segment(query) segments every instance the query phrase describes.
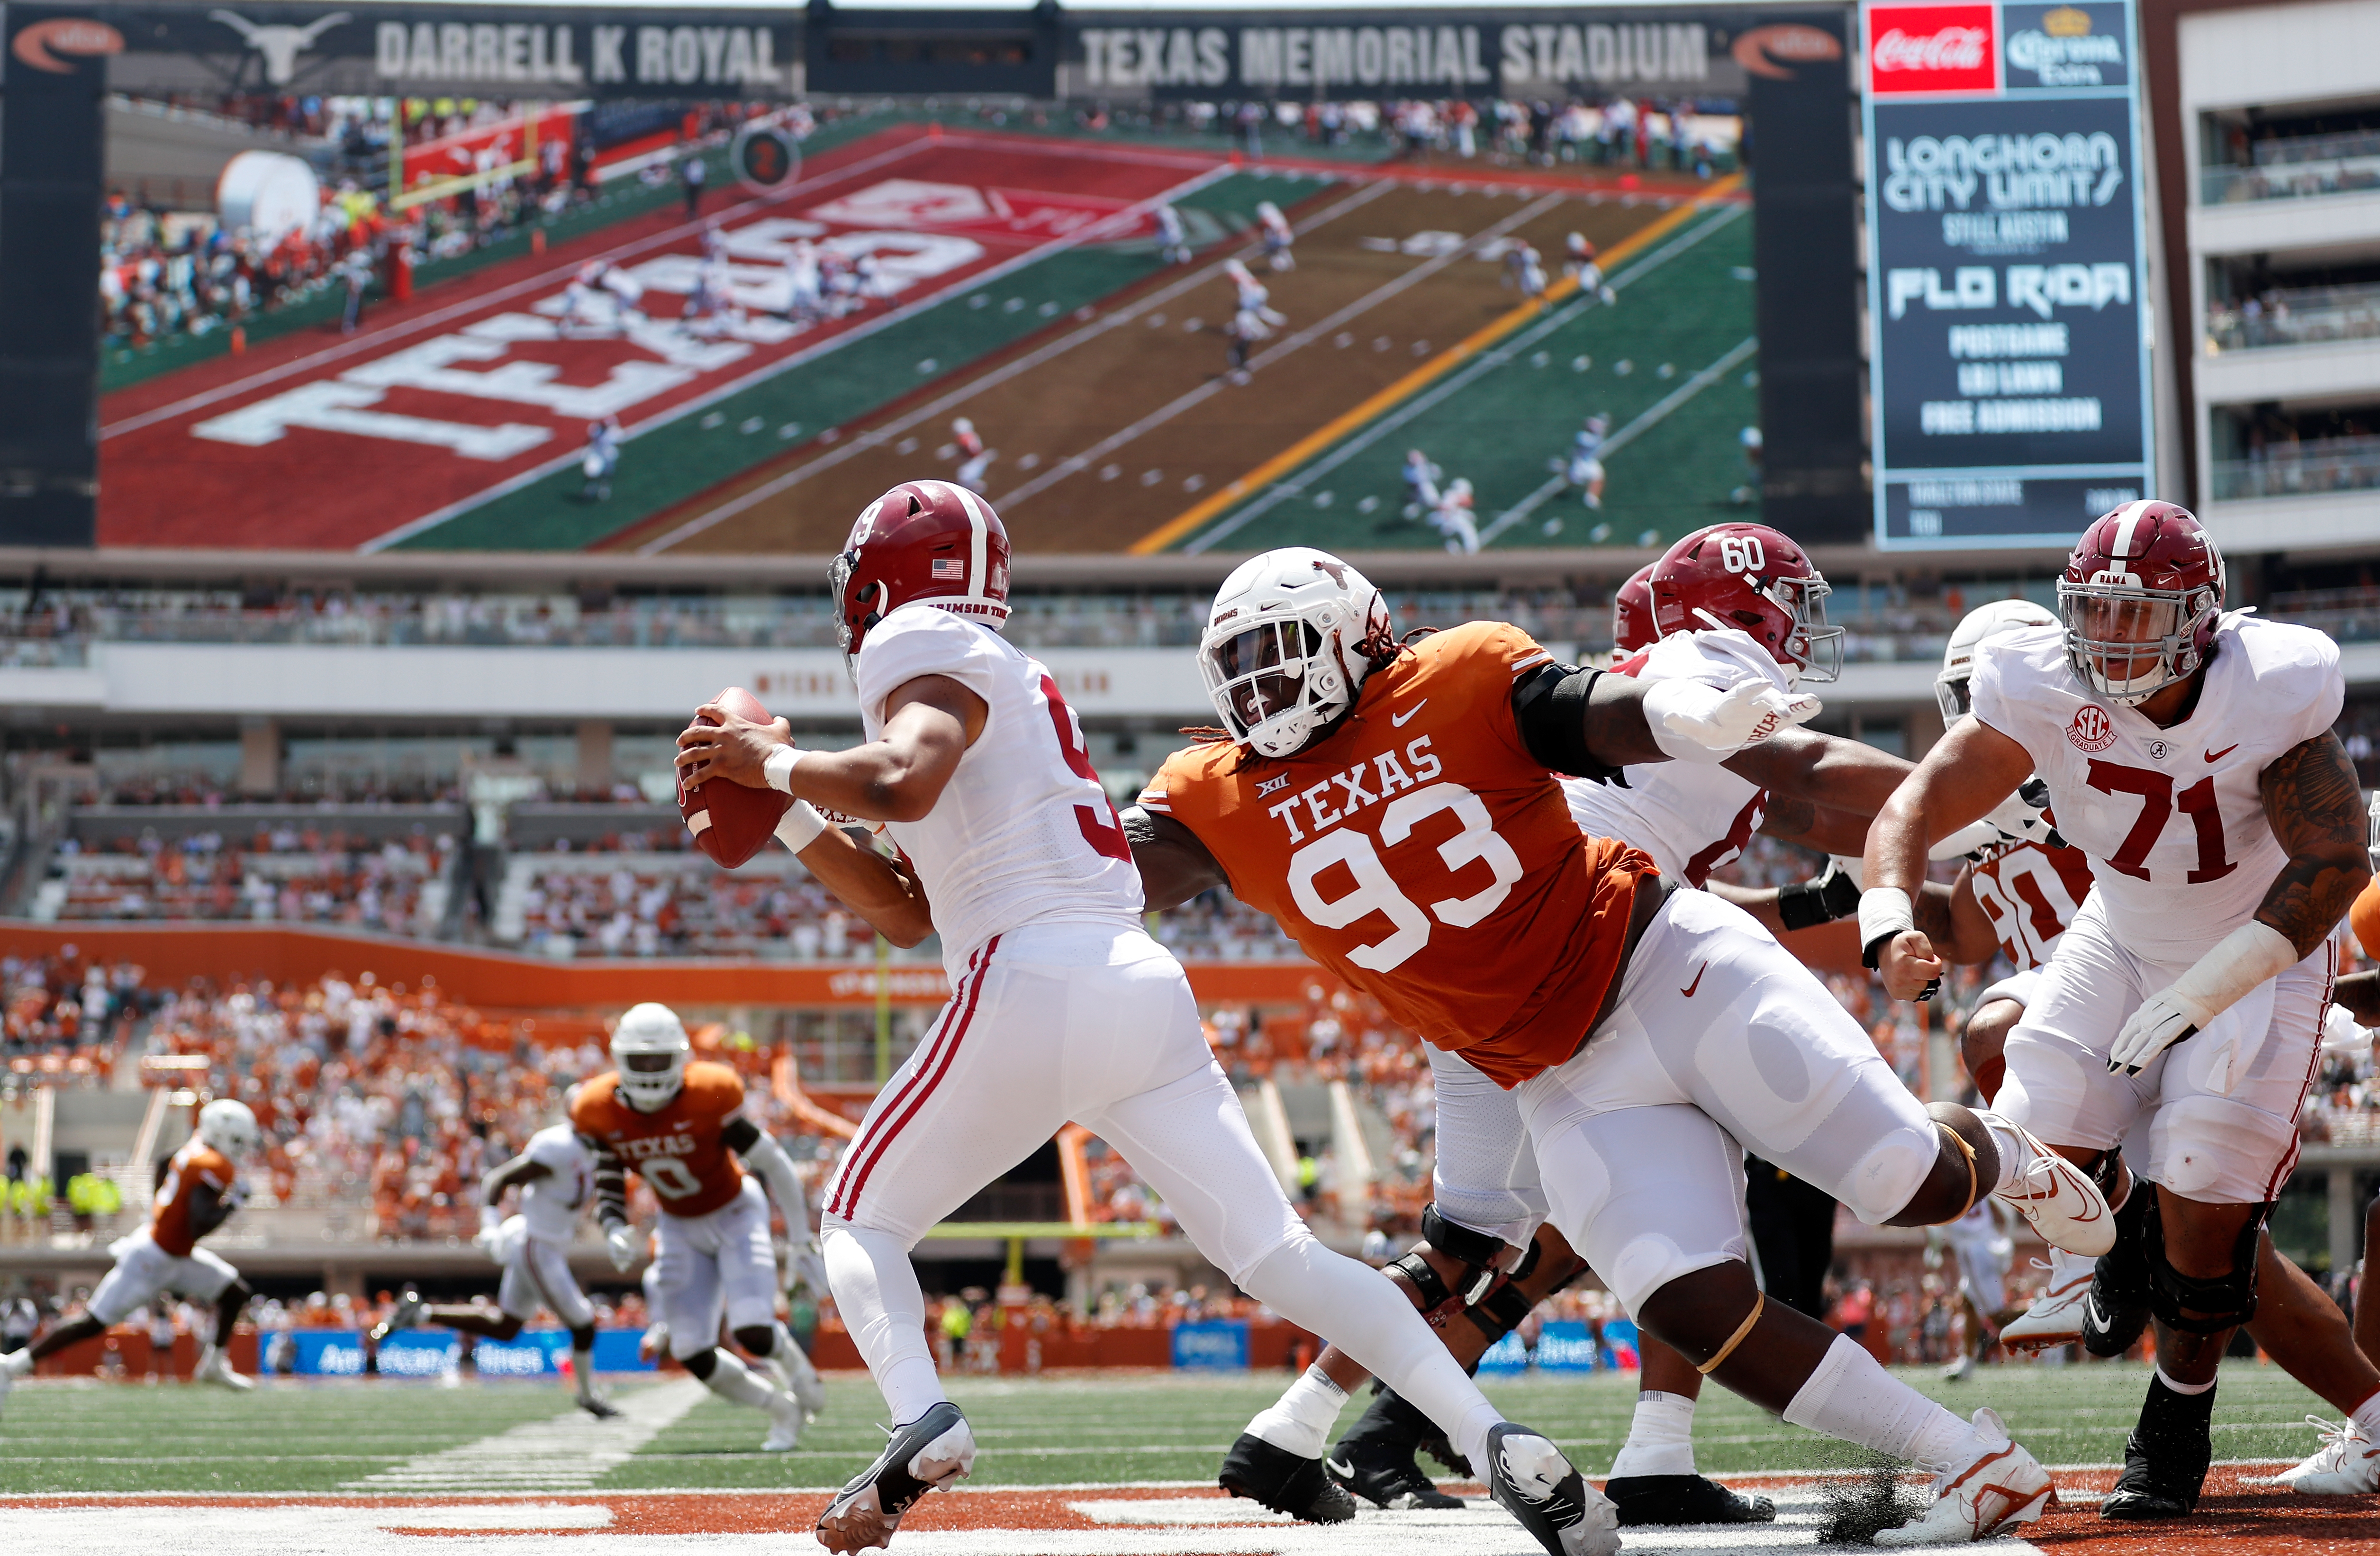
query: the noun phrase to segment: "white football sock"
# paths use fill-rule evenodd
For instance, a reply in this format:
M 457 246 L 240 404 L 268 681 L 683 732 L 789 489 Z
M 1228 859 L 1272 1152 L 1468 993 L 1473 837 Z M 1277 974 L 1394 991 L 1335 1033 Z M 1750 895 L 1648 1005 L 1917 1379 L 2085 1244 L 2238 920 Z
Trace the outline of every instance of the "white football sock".
M 2380 1442 L 2380 1392 L 2376 1392 L 2350 1412 L 2350 1418 L 2369 1441 Z
M 925 1302 L 905 1244 L 892 1234 L 856 1227 L 834 1217 L 822 1222 L 822 1249 L 836 1308 L 885 1400 L 895 1427 L 915 1421 L 945 1398 L 924 1332 Z
M 1658 1391 L 1639 1392 L 1629 1433 L 1610 1470 L 1611 1477 L 1696 1474 L 1691 1429 L 1697 1402 L 1694 1397 Z
M 713 1368 L 703 1382 L 710 1391 L 731 1402 L 765 1411 L 771 1408 L 779 1392 L 772 1385 L 752 1370 L 738 1357 L 720 1347 L 712 1350 Z
M 1998 1173 L 1997 1181 L 1986 1192 L 2004 1193 L 2020 1183 L 2034 1158 L 2033 1150 L 2007 1120 L 1995 1112 L 1975 1109 L 1975 1117 L 1985 1125 L 1998 1149 Z
M 784 1366 L 798 1382 L 815 1375 L 815 1367 L 781 1319 L 775 1326 L 775 1349 L 771 1355 Z
M 1783 1413 L 1784 1421 L 1876 1451 L 1888 1456 L 1913 1461 L 1922 1469 L 1937 1474 L 1950 1467 L 1973 1431 L 1969 1424 L 1886 1372 L 1864 1347 L 1840 1334 Z
M 0 1370 L 5 1370 L 13 1378 L 29 1376 L 34 1365 L 29 1346 L 5 1355 L 0 1355 Z
M 1270 1444 L 1303 1458 L 1315 1459 L 1323 1455 L 1330 1431 L 1347 1399 L 1347 1393 L 1323 1371 L 1318 1363 L 1307 1368 L 1273 1405 L 1268 1407 L 1252 1419 L 1245 1430 Z
M 1456 1452 L 1475 1462 L 1490 1428 L 1502 1420 L 1397 1286 L 1382 1272 L 1330 1250 L 1305 1234 L 1265 1255 L 1239 1282 L 1243 1289 L 1302 1328 L 1327 1337 L 1444 1429 Z

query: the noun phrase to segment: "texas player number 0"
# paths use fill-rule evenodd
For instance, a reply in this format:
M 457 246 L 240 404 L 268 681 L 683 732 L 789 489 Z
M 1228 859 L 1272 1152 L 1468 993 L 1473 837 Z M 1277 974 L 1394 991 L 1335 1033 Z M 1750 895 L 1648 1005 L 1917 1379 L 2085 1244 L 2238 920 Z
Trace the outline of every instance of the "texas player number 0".
M 1348 952 L 1348 959 L 1357 966 L 1383 973 L 1399 966 L 1428 943 L 1432 918 L 1458 929 L 1478 924 L 1503 902 L 1524 870 L 1512 847 L 1495 831 L 1486 805 L 1467 787 L 1441 782 L 1402 796 L 1385 808 L 1380 826 L 1381 840 L 1392 846 L 1405 840 L 1420 821 L 1440 811 L 1451 811 L 1463 827 L 1437 846 L 1438 856 L 1451 873 L 1482 862 L 1491 870 L 1488 884 L 1470 895 L 1435 900 L 1425 911 L 1395 883 L 1372 840 L 1354 828 L 1334 832 L 1297 850 L 1289 859 L 1288 882 L 1299 911 L 1319 928 L 1340 930 L 1375 913 L 1387 917 L 1394 930 L 1388 937 Z M 1322 872 L 1336 863 L 1347 866 L 1355 889 L 1334 898 L 1324 899 L 1316 882 Z
M 683 1198 L 698 1193 L 702 1186 L 699 1181 L 682 1161 L 674 1157 L 661 1156 L 649 1159 L 637 1164 L 636 1170 L 656 1195 L 666 1199 Z

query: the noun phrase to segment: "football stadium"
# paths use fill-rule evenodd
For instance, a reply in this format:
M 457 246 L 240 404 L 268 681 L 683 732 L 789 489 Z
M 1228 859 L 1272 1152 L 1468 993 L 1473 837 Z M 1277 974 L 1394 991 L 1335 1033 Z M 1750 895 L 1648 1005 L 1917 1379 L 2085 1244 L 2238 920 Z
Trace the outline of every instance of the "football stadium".
M 2286 1556 L 2380 1545 L 2380 0 L 1650 0 L 1646 3 L 492 0 L 30 0 L 0 25 L 0 1549 L 14 1552 L 879 1550 L 988 1556 L 1755 1551 L 1868 1546 Z

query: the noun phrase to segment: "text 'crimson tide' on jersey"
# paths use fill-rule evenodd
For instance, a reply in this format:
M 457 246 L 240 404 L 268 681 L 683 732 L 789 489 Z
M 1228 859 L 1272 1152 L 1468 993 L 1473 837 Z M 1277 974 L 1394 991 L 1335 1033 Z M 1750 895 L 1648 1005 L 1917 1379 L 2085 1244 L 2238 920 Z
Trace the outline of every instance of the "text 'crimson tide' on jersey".
M 895 609 L 868 634 L 856 663 L 865 736 L 873 741 L 883 734 L 886 700 L 903 686 L 926 675 L 948 677 L 984 699 L 989 715 L 928 816 L 916 822 L 888 822 L 887 831 L 919 872 L 953 979 L 976 946 L 1030 922 L 1100 922 L 1137 929 L 1145 898 L 1123 827 L 1089 759 L 1080 725 L 1047 669 L 985 626 L 921 602 Z
M 2287 857 L 2265 814 L 2260 782 L 2264 771 L 2291 748 L 2329 732 L 2342 707 L 2344 689 L 2338 646 L 2318 630 L 2226 612 L 2214 637 L 2203 687 L 2188 718 L 2168 728 L 2097 696 L 2070 670 L 2063 629 L 2035 626 L 1991 639 L 1978 649 L 1972 684 L 1975 717 L 2022 745 L 2047 787 L 2059 834 L 2089 856 L 2112 930 L 2130 949 L 2158 964 L 2188 963 L 2251 918 Z
M 1654 871 L 1650 858 L 1621 844 L 1582 834 L 1553 776 L 1527 753 L 1510 707 L 1514 678 L 1552 660 L 1526 633 L 1506 624 L 1475 622 L 1424 639 L 1366 679 L 1351 713 L 1330 735 L 1287 760 L 1257 759 L 1236 745 L 1212 742 L 1172 756 L 1139 801 L 1187 827 L 1220 862 L 1239 899 L 1274 917 L 1304 950 L 1437 1046 L 1456 1052 L 1507 1088 L 1570 1057 L 1586 1034 L 1620 963 L 1637 879 Z
M 741 1189 L 744 1173 L 722 1137 L 726 1123 L 739 1112 L 746 1095 L 741 1078 L 726 1064 L 699 1061 L 687 1064 L 681 1091 L 655 1112 L 640 1112 L 617 1093 L 618 1074 L 610 1072 L 584 1085 L 571 1109 L 570 1124 L 582 1138 L 617 1157 L 623 1166 L 644 1180 L 667 1213 L 688 1218 L 702 1216 L 729 1203 Z
M 157 1189 L 152 1214 L 152 1236 L 161 1250 L 176 1257 L 188 1257 L 199 1234 L 193 1228 L 191 1193 L 200 1184 L 211 1189 L 218 1200 L 230 1194 L 236 1180 L 236 1170 L 229 1159 L 194 1137 L 171 1156 L 164 1180 Z
M 1632 766 L 1625 770 L 1626 787 L 1564 778 L 1562 790 L 1578 827 L 1590 835 L 1616 838 L 1648 853 L 1663 876 L 1700 888 L 1713 871 L 1736 859 L 1764 819 L 1768 792 L 1718 764 L 1670 761 Z M 1706 630 L 1675 633 L 1614 666 L 1615 673 L 1644 680 L 1693 679 L 1723 690 L 1745 681 L 1761 681 L 1790 691 L 1785 673 L 1769 653 L 1744 632 Z
M 1970 884 L 2009 961 L 2017 971 L 2032 970 L 2044 965 L 2060 936 L 2071 924 L 2095 879 L 2090 859 L 2080 847 L 2057 848 L 2029 839 L 1993 845 L 1971 867 Z
M 523 1154 L 547 1168 L 546 1174 L 521 1185 L 520 1210 L 529 1234 L 544 1241 L 567 1244 L 572 1237 L 577 1217 L 592 1195 L 595 1165 L 591 1153 L 570 1124 L 555 1124 L 534 1133 Z

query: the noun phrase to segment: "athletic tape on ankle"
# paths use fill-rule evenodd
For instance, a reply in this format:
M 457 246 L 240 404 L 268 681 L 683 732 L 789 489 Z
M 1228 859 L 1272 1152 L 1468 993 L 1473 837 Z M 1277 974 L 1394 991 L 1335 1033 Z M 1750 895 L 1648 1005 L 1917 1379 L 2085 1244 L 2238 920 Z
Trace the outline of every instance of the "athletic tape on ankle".
M 1710 1359 L 1697 1365 L 1697 1371 L 1706 1377 L 1721 1366 L 1750 1334 L 1757 1323 L 1765 1307 L 1765 1294 L 1756 1293 L 1755 1307 L 1733 1333 Z

